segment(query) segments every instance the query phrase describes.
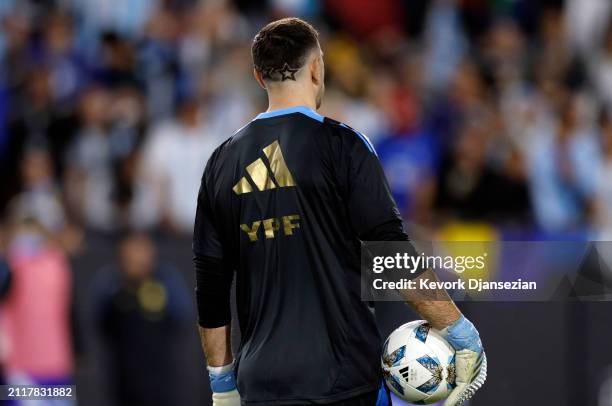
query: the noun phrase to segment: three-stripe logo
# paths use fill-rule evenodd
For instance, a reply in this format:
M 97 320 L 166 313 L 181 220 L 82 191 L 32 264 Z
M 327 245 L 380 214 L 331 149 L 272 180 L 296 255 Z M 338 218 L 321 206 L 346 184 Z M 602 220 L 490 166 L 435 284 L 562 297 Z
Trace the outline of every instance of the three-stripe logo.
M 279 187 L 291 187 L 296 186 L 295 181 L 285 162 L 278 140 L 263 148 L 264 156 L 257 159 L 246 167 L 247 175 L 243 176 L 231 189 L 238 195 L 249 193 L 253 192 L 253 184 L 259 191 L 270 190 Z

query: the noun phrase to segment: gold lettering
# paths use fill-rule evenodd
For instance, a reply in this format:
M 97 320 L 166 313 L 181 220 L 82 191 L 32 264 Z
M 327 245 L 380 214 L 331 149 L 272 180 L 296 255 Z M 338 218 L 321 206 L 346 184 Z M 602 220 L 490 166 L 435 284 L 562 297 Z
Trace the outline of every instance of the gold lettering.
M 254 242 L 258 241 L 258 231 L 261 225 L 263 224 L 265 238 L 270 239 L 275 238 L 275 234 L 280 230 L 281 222 L 282 222 L 284 235 L 288 236 L 293 235 L 295 229 L 300 228 L 300 216 L 296 214 L 297 215 L 288 215 L 281 218 L 271 218 L 262 220 L 254 221 L 251 226 L 242 223 L 239 228 L 248 235 L 250 241 Z
M 282 217 L 284 232 L 285 235 L 293 235 L 293 229 L 299 228 L 300 226 L 299 222 L 300 216 L 298 215 L 287 215 L 289 216 L 284 216 Z M 292 222 L 295 220 L 295 223 Z
M 267 240 L 268 239 L 274 238 L 275 234 L 275 231 L 278 231 L 280 227 L 279 221 L 275 218 L 269 218 L 271 219 L 267 219 L 263 220 L 263 224 L 265 232 L 265 236 Z
M 253 223 L 252 227 L 250 227 L 246 224 L 242 224 L 240 225 L 240 229 L 245 232 L 248 236 L 250 241 L 254 242 L 258 240 L 257 232 L 261 224 L 261 220 L 260 222 L 259 220 L 254 222 Z M 266 233 L 267 235 L 267 230 Z

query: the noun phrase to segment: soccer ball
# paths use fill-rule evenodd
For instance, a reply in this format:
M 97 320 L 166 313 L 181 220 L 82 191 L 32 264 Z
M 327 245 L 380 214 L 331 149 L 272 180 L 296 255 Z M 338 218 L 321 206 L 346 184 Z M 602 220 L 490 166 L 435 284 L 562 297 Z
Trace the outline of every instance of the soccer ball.
M 388 387 L 400 398 L 414 404 L 431 404 L 447 397 L 455 386 L 455 352 L 448 342 L 424 320 L 418 320 L 403 325 L 393 331 L 384 343 L 381 361 L 385 381 Z

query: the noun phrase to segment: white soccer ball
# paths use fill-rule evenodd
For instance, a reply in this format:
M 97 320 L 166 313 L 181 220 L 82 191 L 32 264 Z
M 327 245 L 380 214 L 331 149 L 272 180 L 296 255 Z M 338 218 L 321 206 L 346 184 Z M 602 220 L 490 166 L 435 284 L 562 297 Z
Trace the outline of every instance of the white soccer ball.
M 402 399 L 414 404 L 430 404 L 446 398 L 455 386 L 455 352 L 448 342 L 424 320 L 418 320 L 403 325 L 393 331 L 384 343 L 381 361 L 385 381 L 390 390 Z

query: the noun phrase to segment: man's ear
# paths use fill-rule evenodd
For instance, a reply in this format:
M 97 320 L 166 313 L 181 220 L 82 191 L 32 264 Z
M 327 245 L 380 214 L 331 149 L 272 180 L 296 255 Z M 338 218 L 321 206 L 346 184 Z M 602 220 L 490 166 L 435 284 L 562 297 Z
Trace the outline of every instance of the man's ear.
M 261 72 L 260 73 L 257 69 L 253 69 L 253 74 L 256 80 L 260 86 L 264 89 L 266 89 L 266 85 L 264 80 L 263 79 Z
M 322 79 L 322 61 L 320 56 L 315 56 L 317 57 L 314 57 L 310 65 L 311 80 L 315 85 L 319 85 L 321 83 Z

